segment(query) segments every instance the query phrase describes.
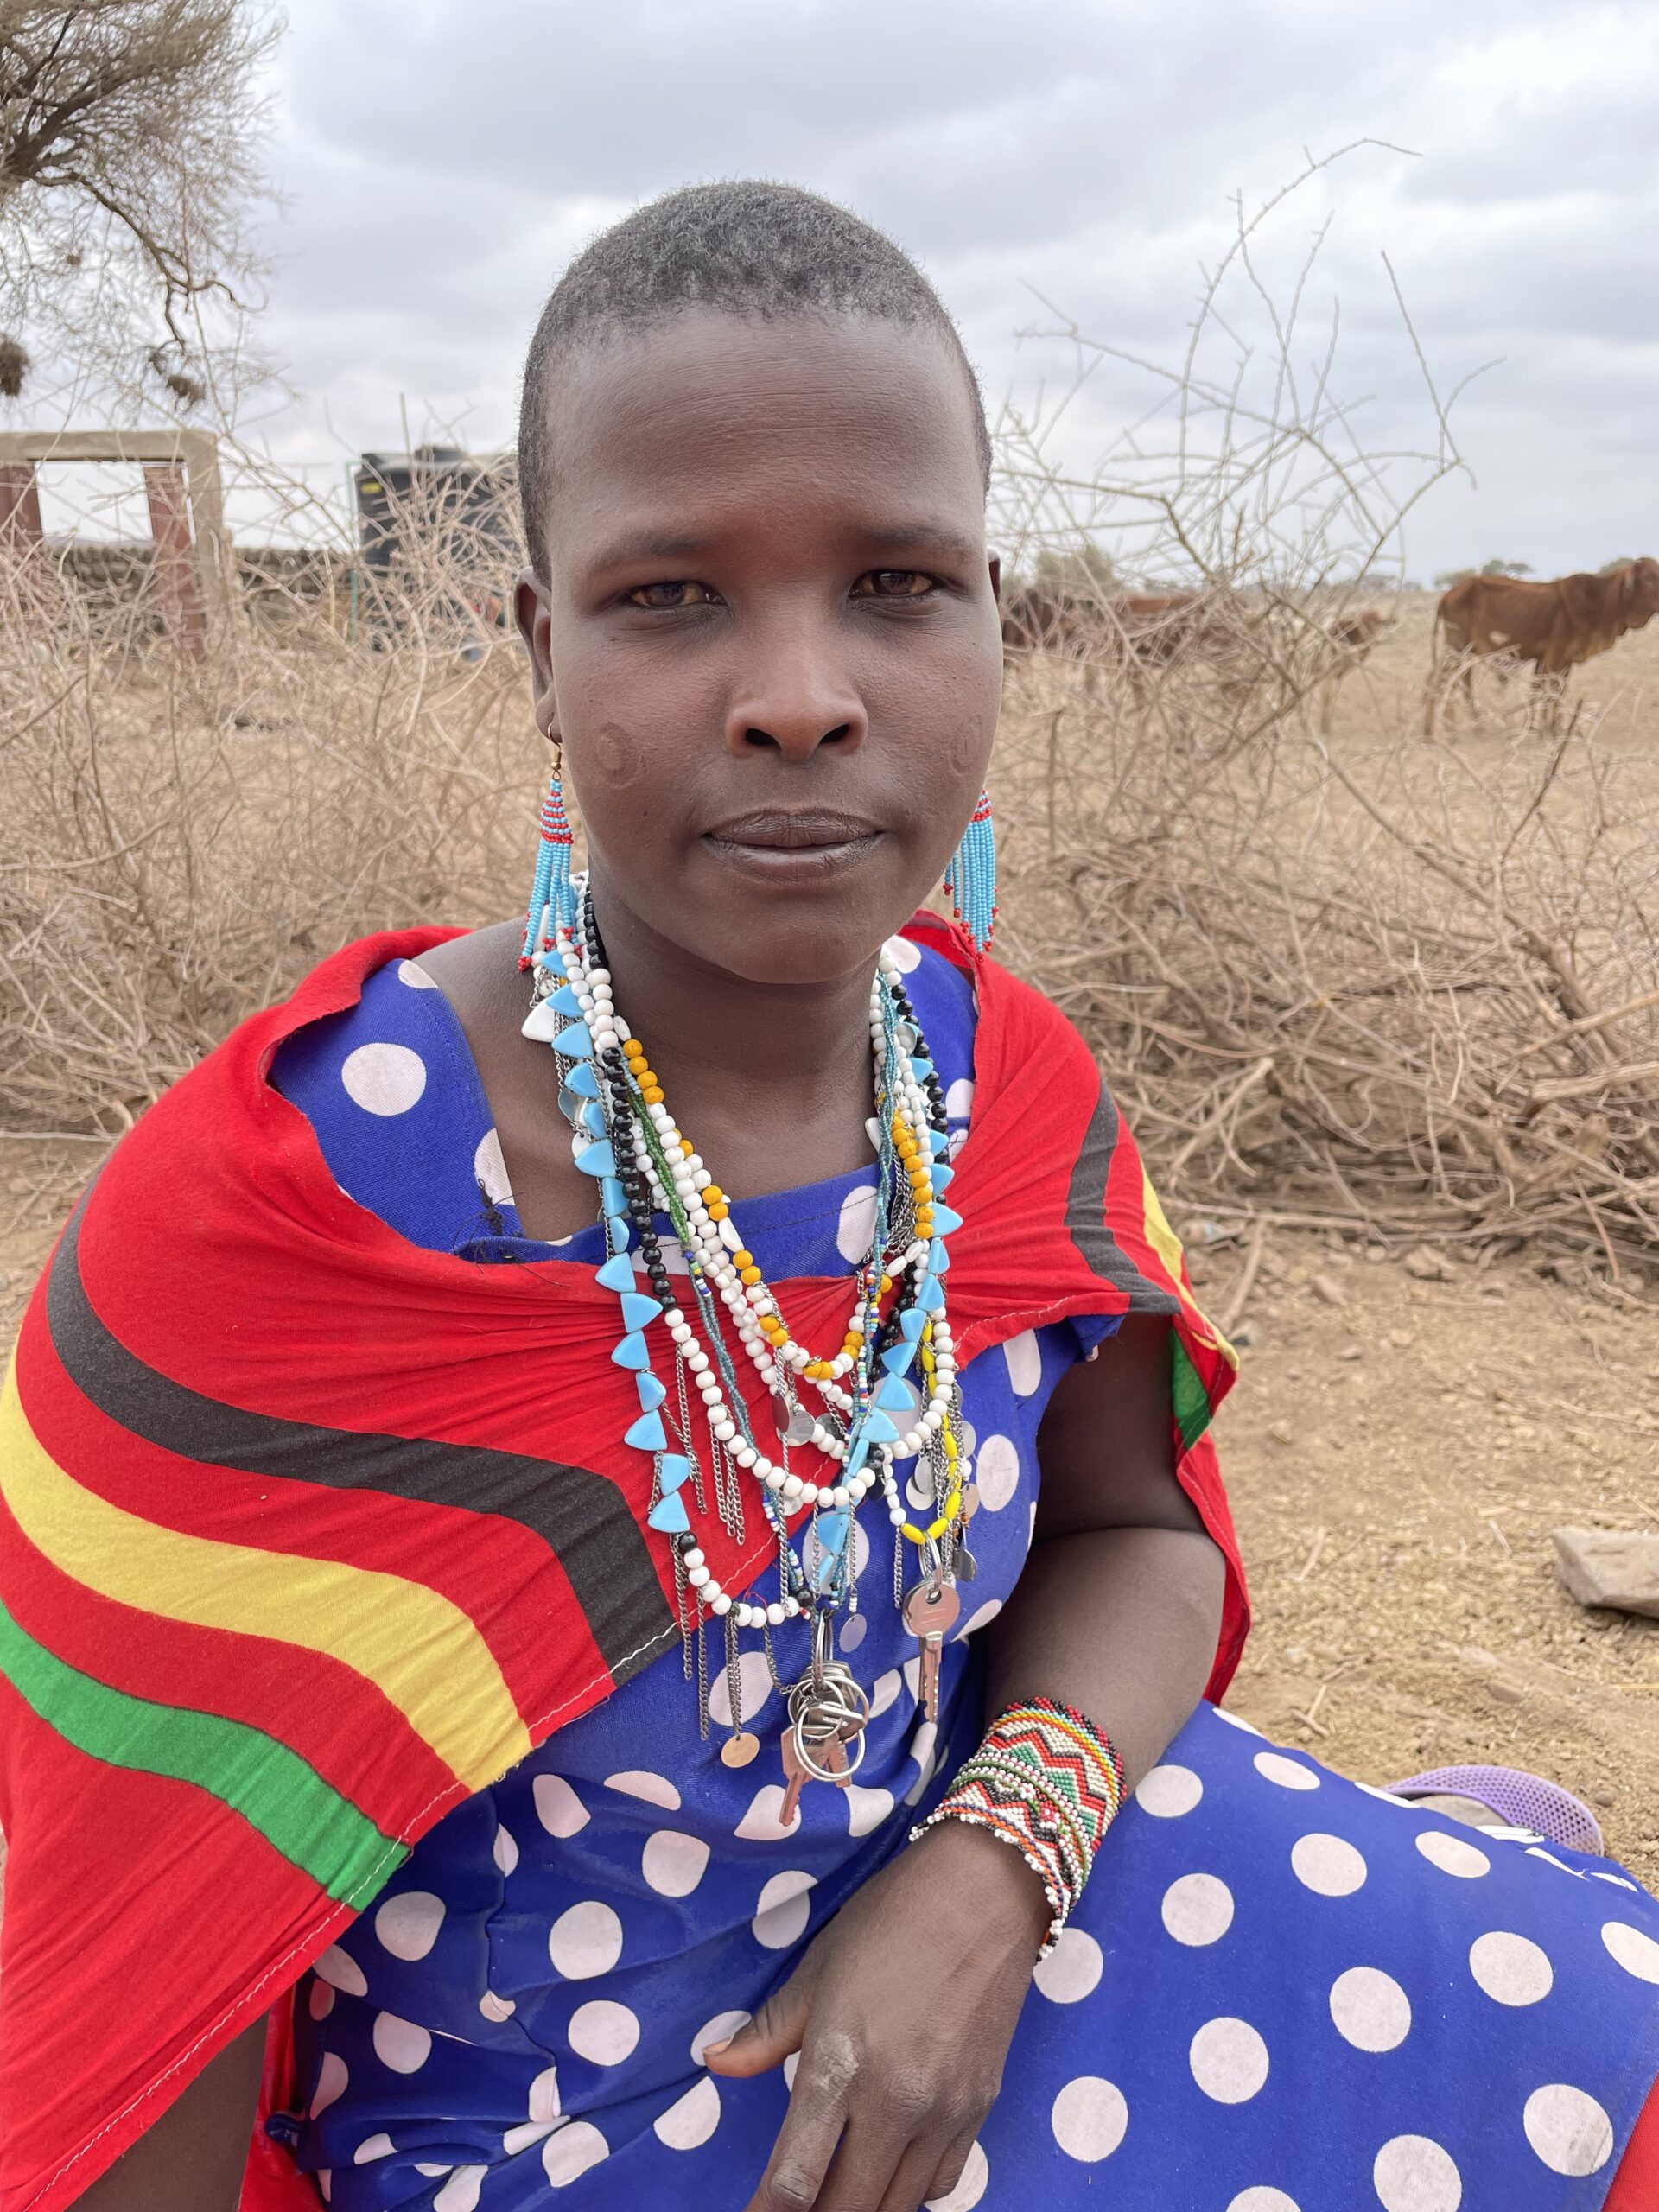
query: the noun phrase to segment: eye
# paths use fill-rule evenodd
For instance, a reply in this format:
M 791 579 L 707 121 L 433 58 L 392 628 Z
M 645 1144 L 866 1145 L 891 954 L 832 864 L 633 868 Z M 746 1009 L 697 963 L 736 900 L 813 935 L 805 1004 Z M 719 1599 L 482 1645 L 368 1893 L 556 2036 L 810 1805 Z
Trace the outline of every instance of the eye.
M 683 580 L 657 582 L 637 588 L 626 594 L 626 603 L 644 609 L 676 611 L 696 606 L 719 604 L 718 595 L 709 588 L 694 581 Z
M 928 595 L 937 588 L 937 580 L 925 572 L 893 569 L 886 569 L 865 573 L 854 587 L 853 595 L 880 597 L 889 599 L 913 599 Z

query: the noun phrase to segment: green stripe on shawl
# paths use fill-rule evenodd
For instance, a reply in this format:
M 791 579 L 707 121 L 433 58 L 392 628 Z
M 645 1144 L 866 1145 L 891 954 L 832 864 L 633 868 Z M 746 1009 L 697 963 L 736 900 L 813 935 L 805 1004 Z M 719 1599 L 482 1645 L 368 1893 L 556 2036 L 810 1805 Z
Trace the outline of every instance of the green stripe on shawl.
M 1170 1335 L 1172 1363 L 1171 1379 L 1173 1414 L 1184 1450 L 1191 1450 L 1208 1428 L 1213 1414 L 1210 1395 L 1177 1330 L 1172 1329 Z
M 65 1662 L 31 1637 L 0 1605 L 0 1669 L 41 1719 L 82 1752 L 111 1765 L 176 1779 L 200 1787 L 237 1811 L 276 1849 L 338 1902 L 359 1906 L 374 1896 L 408 1851 L 389 1839 L 299 1756 L 257 1728 L 213 1714 L 153 1702 L 109 1687 Z

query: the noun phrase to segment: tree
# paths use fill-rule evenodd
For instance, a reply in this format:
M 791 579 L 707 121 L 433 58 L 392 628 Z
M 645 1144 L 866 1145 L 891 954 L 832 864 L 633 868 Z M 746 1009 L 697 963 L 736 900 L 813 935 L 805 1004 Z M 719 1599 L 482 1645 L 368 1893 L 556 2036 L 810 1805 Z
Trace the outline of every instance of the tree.
M 278 20 L 237 0 L 0 0 L 0 393 L 16 397 L 43 359 L 61 372 L 92 372 L 129 403 L 164 390 L 181 409 L 198 405 L 227 359 L 241 357 L 246 289 L 258 266 L 243 235 L 250 200 L 266 196 L 257 141 L 264 108 L 256 84 L 257 67 L 281 30 Z
M 1493 559 L 1486 562 L 1478 569 L 1466 567 L 1440 573 L 1433 578 L 1434 588 L 1443 590 L 1472 575 L 1522 578 L 1530 576 L 1533 572 L 1531 565 L 1525 563 Z

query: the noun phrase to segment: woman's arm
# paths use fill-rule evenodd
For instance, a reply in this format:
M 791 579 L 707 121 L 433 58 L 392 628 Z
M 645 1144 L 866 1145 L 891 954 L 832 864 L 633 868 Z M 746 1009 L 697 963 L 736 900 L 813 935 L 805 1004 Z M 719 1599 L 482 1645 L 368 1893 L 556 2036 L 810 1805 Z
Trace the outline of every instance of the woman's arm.
M 255 2119 L 266 2030 L 263 2020 L 218 2054 L 149 2129 L 78 2200 L 80 2212 L 236 2212 Z
M 801 2051 L 789 2113 L 750 2212 L 907 2212 L 951 2190 L 993 2100 L 1050 1914 L 1041 1884 L 1017 1853 L 984 1832 L 945 1821 L 868 1883 L 811 1945 L 796 1972 L 745 2030 L 704 2056 L 715 2073 L 748 2076 Z M 993 1712 L 1013 1699 L 1042 1694 L 1084 1710 L 1114 1740 L 1131 1783 L 1154 1763 L 1196 1706 L 1215 1656 L 1225 1567 L 1174 1476 L 1167 1321 L 1136 1317 L 1058 1386 L 1039 1437 L 1043 1482 L 1033 1552 L 1013 1596 L 992 1628 L 988 1703 Z

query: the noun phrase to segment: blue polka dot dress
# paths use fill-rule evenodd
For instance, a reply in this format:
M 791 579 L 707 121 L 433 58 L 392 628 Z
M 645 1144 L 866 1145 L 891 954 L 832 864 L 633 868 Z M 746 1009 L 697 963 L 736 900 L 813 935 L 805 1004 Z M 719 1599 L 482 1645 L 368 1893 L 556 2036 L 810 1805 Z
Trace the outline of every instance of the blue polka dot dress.
M 984 1726 L 976 1637 L 1017 1581 L 1035 1522 L 1039 1421 L 1057 1381 L 1111 1325 L 1084 1319 L 1020 1337 L 973 1361 L 961 1376 L 981 1508 L 972 1531 L 978 1570 L 944 1658 L 938 1726 L 920 1717 L 916 1644 L 881 1593 L 841 1642 L 874 1701 L 866 1759 L 851 1788 L 808 1787 L 787 1828 L 777 1747 L 783 1704 L 763 1651 L 747 1651 L 728 1680 L 711 1642 L 708 1741 L 679 1653 L 666 1656 L 439 1824 L 301 1987 L 296 2032 L 304 2113 L 270 2123 L 338 2212 L 500 2212 L 558 2202 L 574 2212 L 741 2212 L 783 2120 L 792 2067 L 750 2082 L 715 2081 L 700 2056 L 752 2014 L 840 1904 L 903 1846 Z M 1271 1745 L 1235 1716 L 1202 1707 L 1111 1829 L 1078 1910 L 1027 1997 L 998 2099 L 947 2212 L 1116 2205 L 1143 2212 L 1595 2212 L 1659 2065 L 1659 1905 L 1618 1869 L 1517 1832 L 1471 1832 Z M 376 974 L 356 1007 L 312 1025 L 283 1046 L 274 1080 L 309 1117 L 336 1180 L 411 1242 L 496 1264 L 558 1255 L 597 1263 L 597 1229 L 550 1247 L 524 1237 L 475 1067 L 452 1008 L 423 969 L 405 962 Z M 841 1271 L 868 1247 L 874 1190 L 856 1173 L 744 1204 L 744 1232 L 769 1277 Z M 959 1142 L 972 1098 L 973 1006 L 968 981 L 938 957 L 899 944 Z M 895 1534 L 882 1515 L 862 1516 L 863 1589 L 884 1592 Z M 718 1745 L 739 1722 L 763 1739 L 753 1765 L 728 1769 Z M 775 1638 L 785 1683 L 805 1666 L 805 1630 L 791 1623 Z

